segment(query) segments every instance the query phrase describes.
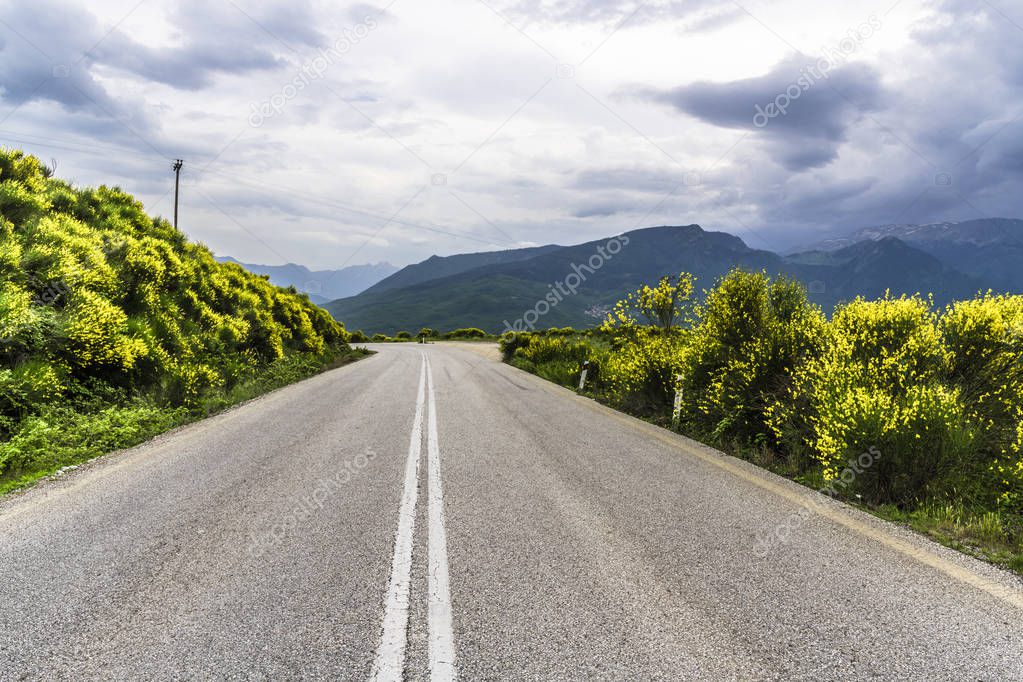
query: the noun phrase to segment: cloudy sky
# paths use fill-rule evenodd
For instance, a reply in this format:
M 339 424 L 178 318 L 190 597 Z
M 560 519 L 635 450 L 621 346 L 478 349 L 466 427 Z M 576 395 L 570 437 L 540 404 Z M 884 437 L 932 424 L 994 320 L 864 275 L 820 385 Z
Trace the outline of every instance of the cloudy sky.
M 853 3 L 800 0 L 415 0 L 384 0 L 384 4 L 241 0 L 64 0 L 0 0 L 0 142 L 57 162 L 57 174 L 80 184 L 116 184 L 139 197 L 153 214 L 172 214 L 173 158 L 185 159 L 179 224 L 188 234 L 222 254 L 257 263 L 296 262 L 319 268 L 386 260 L 399 265 L 442 254 L 546 243 L 575 243 L 643 226 L 692 223 L 737 234 L 753 247 L 784 249 L 815 241 L 829 231 L 880 224 L 1023 215 L 1023 7 L 1009 0 L 864 0 Z

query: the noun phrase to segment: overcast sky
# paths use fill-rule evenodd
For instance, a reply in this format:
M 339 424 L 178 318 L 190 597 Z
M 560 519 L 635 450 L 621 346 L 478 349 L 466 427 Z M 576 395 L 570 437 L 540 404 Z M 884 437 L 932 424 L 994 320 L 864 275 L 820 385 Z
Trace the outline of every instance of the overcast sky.
M 0 1 L 0 142 L 57 161 L 57 174 L 82 185 L 116 184 L 139 197 L 151 213 L 171 216 L 174 157 L 185 159 L 179 226 L 192 238 L 243 261 L 331 267 L 386 260 L 399 265 L 445 254 L 545 243 L 575 243 L 645 226 L 694 223 L 735 234 L 755 248 L 783 249 L 814 241 L 827 231 L 871 225 L 991 217 L 1023 217 L 1023 6 L 1008 0 L 816 0 L 650 0 L 395 0 L 381 4 L 252 0 Z

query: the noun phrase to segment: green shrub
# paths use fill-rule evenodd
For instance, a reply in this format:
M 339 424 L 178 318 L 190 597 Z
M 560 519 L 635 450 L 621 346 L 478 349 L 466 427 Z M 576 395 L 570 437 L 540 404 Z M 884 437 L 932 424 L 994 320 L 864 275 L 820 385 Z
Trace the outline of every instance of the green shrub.
M 982 545 L 982 556 L 1023 571 L 1023 296 L 984 296 L 956 303 L 938 315 L 929 300 L 917 296 L 854 301 L 838 308 L 829 322 L 796 282 L 736 270 L 722 279 L 690 315 L 681 296 L 691 278 L 680 276 L 681 289 L 664 279 L 657 289 L 643 288 L 616 307 L 602 328 L 569 335 L 556 328 L 537 333 L 507 333 L 499 340 L 504 361 L 563 385 L 575 386 L 582 362 L 590 361 L 587 387 L 596 398 L 662 424 L 668 421 L 676 388 L 681 392 L 680 425 L 685 431 L 811 484 L 872 505 L 887 517 L 907 521 L 944 542 Z M 679 318 L 688 321 L 683 329 L 674 328 Z
M 109 406 L 97 412 L 84 412 L 69 406 L 53 407 L 26 419 L 10 439 L 0 444 L 0 469 L 5 475 L 0 481 L 0 492 L 18 484 L 18 478 L 37 471 L 51 471 L 62 466 L 79 463 L 118 448 L 129 447 L 178 424 L 185 410 L 143 404 L 128 406 Z
M 601 367 L 601 377 L 609 392 L 609 396 L 615 403 L 644 414 L 653 411 L 662 411 L 673 403 L 677 378 L 683 370 L 689 332 L 684 330 L 674 330 L 666 332 L 654 327 L 626 329 L 620 338 L 612 347 Z
M 148 401 L 158 409 L 196 408 L 282 360 L 296 356 L 326 358 L 348 351 L 346 332 L 324 311 L 294 291 L 278 288 L 232 263 L 219 264 L 207 248 L 191 243 L 165 220 L 147 217 L 140 202 L 115 187 L 76 188 L 45 173 L 38 160 L 16 151 L 0 150 L 0 439 L 40 432 L 42 422 L 31 421 L 43 413 L 51 414 L 57 402 L 72 408 L 136 399 Z M 0 479 L 11 474 L 0 461 Z
M 12 415 L 28 413 L 37 407 L 51 402 L 62 394 L 66 383 L 67 369 L 41 358 L 29 358 L 19 363 L 12 368 L 0 368 L 0 408 L 3 414 Z
M 572 361 L 560 360 L 554 360 L 539 365 L 535 365 L 535 373 L 542 378 L 566 387 L 574 388 L 578 386 L 579 379 L 581 370 L 580 365 Z
M 680 387 L 683 398 L 683 424 L 717 442 L 735 442 L 745 446 L 762 441 L 769 432 L 767 424 L 771 406 L 781 400 L 790 387 L 794 370 L 808 358 L 818 355 L 826 323 L 823 313 L 808 302 L 804 289 L 793 281 L 782 279 L 772 282 L 764 273 L 750 273 L 736 270 L 724 277 L 710 293 L 696 314 L 696 325 L 681 354 Z
M 600 358 L 598 353 L 586 342 L 573 342 L 561 337 L 548 337 L 537 334 L 529 335 L 528 341 L 523 338 L 524 343 L 518 344 L 516 338 L 520 333 L 511 332 L 505 335 L 507 340 L 503 353 L 509 352 L 511 346 L 515 345 L 511 352 L 512 363 L 551 381 L 570 387 L 578 386 L 580 372 L 584 364 L 589 362 L 588 382 L 595 382 L 599 379 Z
M 489 335 L 481 329 L 477 328 L 462 328 L 450 331 L 444 334 L 442 338 L 449 339 L 478 339 L 487 338 Z
M 500 336 L 499 345 L 504 362 L 509 362 L 517 350 L 526 346 L 535 338 L 535 334 L 531 332 L 518 332 L 510 331 Z
M 412 337 L 409 331 L 400 331 L 395 334 L 395 340 L 411 340 Z
M 903 504 L 952 491 L 976 466 L 976 428 L 968 419 L 957 389 L 941 382 L 949 358 L 941 341 L 936 318 L 928 302 L 918 297 L 867 301 L 859 299 L 836 310 L 823 353 L 798 369 L 789 410 L 804 409 L 810 432 L 806 435 L 822 466 L 825 480 L 836 480 L 850 461 L 866 451 L 880 451 L 877 463 L 860 474 L 847 486 L 873 502 Z M 778 417 L 787 410 L 779 407 L 775 413 Z
M 978 448 L 984 452 L 985 481 L 990 491 L 997 495 L 1000 503 L 1011 508 L 1023 509 L 1023 296 L 986 296 L 954 304 L 947 309 L 941 319 L 940 331 L 949 355 L 949 382 L 958 389 L 970 420 L 977 425 Z

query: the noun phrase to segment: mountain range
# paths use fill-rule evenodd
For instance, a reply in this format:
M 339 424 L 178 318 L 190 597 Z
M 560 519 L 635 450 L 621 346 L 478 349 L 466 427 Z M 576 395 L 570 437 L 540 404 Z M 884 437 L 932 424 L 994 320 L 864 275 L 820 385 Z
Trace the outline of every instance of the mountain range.
M 994 219 L 928 225 L 886 225 L 831 237 L 784 256 L 750 247 L 736 235 L 705 230 L 698 225 L 652 227 L 570 246 L 549 245 L 498 252 L 431 258 L 398 271 L 356 295 L 325 304 L 325 308 L 350 329 L 388 333 L 425 326 L 444 329 L 476 325 L 494 333 L 531 322 L 539 326 L 592 326 L 629 290 L 657 281 L 662 275 L 683 271 L 695 274 L 702 289 L 735 267 L 793 277 L 805 283 L 812 300 L 826 310 L 856 297 L 879 298 L 888 290 L 895 294 L 931 293 L 938 306 L 988 290 L 1023 292 L 1023 220 Z M 595 256 L 615 240 L 620 241 L 618 252 L 605 258 Z M 561 291 L 568 279 L 575 283 L 567 295 Z M 587 273 L 586 268 L 597 262 L 600 266 Z
M 956 222 L 947 222 L 922 225 L 887 225 L 859 230 L 848 235 L 831 238 L 815 245 L 812 249 L 826 252 L 835 251 L 858 243 L 895 238 L 933 256 L 950 267 L 979 279 L 995 290 L 1023 291 L 1023 220 L 998 218 Z
M 243 263 L 233 258 L 221 256 L 216 258 L 219 262 L 235 262 L 254 274 L 269 276 L 270 282 L 276 286 L 284 287 L 293 286 L 299 291 L 307 294 L 313 302 L 321 305 L 333 300 L 356 295 L 399 270 L 397 267 L 385 262 L 374 264 L 356 265 L 334 270 L 311 270 L 304 266 L 292 263 L 277 266 Z
M 603 312 L 627 293 L 666 274 L 688 271 L 697 277 L 699 288 L 710 288 L 717 279 L 735 267 L 792 277 L 806 283 L 811 298 L 826 310 L 860 295 L 871 298 L 892 294 L 932 294 L 939 305 L 989 290 L 1023 292 L 1023 220 L 994 219 L 930 225 L 882 226 L 839 235 L 789 255 L 751 248 L 735 235 L 703 230 L 699 225 L 651 227 L 572 246 L 552 245 L 523 249 L 443 257 L 436 256 L 396 272 L 360 294 L 332 301 L 324 306 L 350 329 L 391 334 L 402 329 L 414 331 L 423 326 L 444 329 L 475 326 L 498 333 L 520 321 L 535 321 L 536 326 L 591 326 L 603 318 Z M 568 279 L 576 284 L 567 295 L 562 292 Z M 612 255 L 607 247 L 617 239 L 620 248 Z M 585 269 L 597 262 L 600 266 L 589 273 Z M 606 258 L 597 256 L 604 247 Z

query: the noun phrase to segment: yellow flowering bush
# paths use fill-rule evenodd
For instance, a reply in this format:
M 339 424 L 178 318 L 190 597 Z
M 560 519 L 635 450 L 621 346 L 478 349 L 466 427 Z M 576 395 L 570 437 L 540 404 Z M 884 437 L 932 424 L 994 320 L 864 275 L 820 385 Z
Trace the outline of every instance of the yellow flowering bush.
M 596 381 L 599 375 L 601 363 L 599 355 L 591 346 L 583 342 L 574 342 L 562 337 L 551 337 L 538 334 L 527 334 L 520 336 L 513 333 L 506 336 L 505 353 L 510 353 L 511 362 L 519 367 L 535 373 L 553 382 L 568 386 L 575 386 L 584 362 L 590 362 L 589 381 Z M 516 343 L 510 352 L 507 343 Z
M 692 347 L 686 342 L 689 332 L 682 330 L 666 332 L 653 328 L 643 328 L 635 331 L 616 345 L 603 362 L 601 377 L 611 397 L 615 402 L 642 410 L 661 409 L 672 403 L 677 378 L 681 372 L 685 361 L 685 353 Z
M 22 257 L 22 248 L 20 242 L 14 234 L 13 224 L 7 219 L 0 216 L 0 280 L 14 279 L 19 274 Z
M 14 400 L 0 401 L 0 438 L 6 437 L 18 420 L 58 398 L 148 395 L 167 404 L 193 403 L 225 389 L 271 363 L 293 354 L 318 355 L 345 349 L 346 334 L 330 315 L 293 290 L 283 290 L 233 264 L 219 264 L 206 247 L 191 243 L 165 220 L 148 217 L 139 202 L 116 187 L 76 188 L 48 175 L 38 160 L 16 151 L 0 150 L 0 383 Z
M 809 303 L 801 286 L 789 280 L 772 281 L 763 273 L 752 273 L 736 270 L 726 276 L 707 295 L 705 303 L 697 310 L 697 323 L 684 359 L 679 387 L 683 396 L 683 424 L 716 441 L 732 441 L 747 444 L 763 441 L 770 432 L 767 425 L 771 409 L 790 386 L 796 368 L 819 351 L 826 322 L 821 310 Z
M 224 379 L 218 371 L 212 367 L 199 363 L 179 367 L 179 374 L 177 378 L 180 384 L 181 396 L 180 401 L 187 406 L 196 403 L 201 397 L 212 389 L 217 389 L 224 385 Z
M 7 281 L 0 283 L 0 339 L 10 339 L 19 333 L 22 327 L 29 323 L 32 318 L 32 313 L 30 308 L 32 297 L 28 291 L 14 282 Z
M 1023 511 L 1023 296 L 983 296 L 936 312 L 930 300 L 919 296 L 852 301 L 838 308 L 829 321 L 795 282 L 737 270 L 723 277 L 686 319 L 687 328 L 666 331 L 650 303 L 676 285 L 664 278 L 657 287 L 644 287 L 617 305 L 599 330 L 567 336 L 557 331 L 505 334 L 500 344 L 508 361 L 564 384 L 574 385 L 582 361 L 592 362 L 588 385 L 599 397 L 626 410 L 666 422 L 677 390 L 680 396 L 680 428 L 713 442 L 780 454 L 797 472 L 814 472 L 871 502 L 911 506 L 925 499 L 954 499 L 989 508 L 996 502 L 1016 512 Z M 675 282 L 692 282 L 684 275 Z
M 885 298 L 874 302 L 858 299 L 837 309 L 833 317 L 823 352 L 798 368 L 789 400 L 772 411 L 773 426 L 797 420 L 799 411 L 806 429 L 804 436 L 820 463 L 826 480 L 835 480 L 859 454 L 871 450 L 882 453 L 870 467 L 860 472 L 849 487 L 875 502 L 904 503 L 950 491 L 976 463 L 976 428 L 964 409 L 959 389 L 944 382 L 949 360 L 930 302 L 919 297 Z
M 645 285 L 618 302 L 607 315 L 603 327 L 606 331 L 617 328 L 634 328 L 642 325 L 644 321 L 663 330 L 669 331 L 683 323 L 694 288 L 694 278 L 690 274 L 682 272 L 673 280 L 666 276 L 661 278 L 657 285 L 653 287 Z
M 987 455 L 984 464 L 1001 503 L 1010 507 L 1023 508 L 1023 296 L 988 295 L 952 304 L 943 314 L 940 326 L 944 344 L 950 355 L 950 381 L 960 390 L 968 415 L 978 426 L 980 439 Z
M 77 293 L 69 309 L 65 328 L 71 360 L 79 367 L 86 368 L 94 366 L 113 365 L 127 370 L 132 368 L 139 356 L 144 355 L 147 350 L 144 341 L 127 335 L 127 315 L 123 310 L 100 295 L 83 289 Z
M 103 249 L 103 241 L 99 233 L 70 216 L 59 214 L 50 214 L 43 217 L 26 231 L 26 249 L 22 259 L 22 266 L 41 282 L 58 282 L 69 288 L 85 289 L 106 295 L 115 295 L 120 285 L 118 274 Z

